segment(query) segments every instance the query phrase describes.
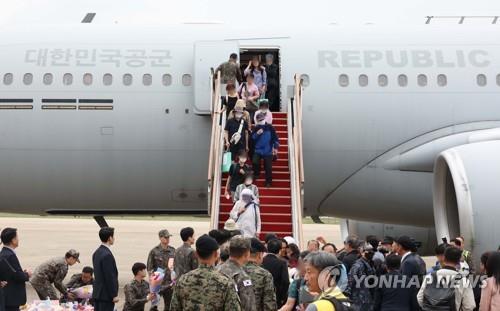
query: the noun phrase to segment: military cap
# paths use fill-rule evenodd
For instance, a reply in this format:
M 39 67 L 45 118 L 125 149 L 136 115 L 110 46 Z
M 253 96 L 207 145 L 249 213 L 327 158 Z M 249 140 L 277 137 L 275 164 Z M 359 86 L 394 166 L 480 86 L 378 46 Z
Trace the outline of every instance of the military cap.
M 239 235 L 235 235 L 237 236 L 232 237 L 229 244 L 230 249 L 251 249 L 251 246 L 250 239 L 243 237 L 245 236 Z
M 162 229 L 164 230 L 160 230 L 159 232 L 159 236 L 160 238 L 164 237 L 162 238 L 167 238 L 172 236 L 167 229 Z
M 206 234 L 204 234 L 197 239 L 196 244 L 196 249 L 202 251 L 214 251 L 220 248 L 216 240 Z
M 256 238 L 252 238 L 251 241 L 251 253 L 255 254 L 256 253 L 263 252 L 267 252 L 267 250 L 263 243 L 260 240 Z
M 71 249 L 66 253 L 66 257 L 72 257 L 76 259 L 78 263 L 80 263 L 79 256 L 79 252 L 73 249 Z

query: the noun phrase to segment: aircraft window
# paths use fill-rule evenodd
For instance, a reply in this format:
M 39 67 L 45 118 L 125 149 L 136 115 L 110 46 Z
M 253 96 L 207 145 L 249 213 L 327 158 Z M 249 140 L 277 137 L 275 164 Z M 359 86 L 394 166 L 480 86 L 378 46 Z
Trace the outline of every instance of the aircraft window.
M 152 75 L 150 74 L 144 74 L 143 77 L 143 85 L 148 86 L 150 86 L 152 83 Z
M 347 87 L 349 84 L 349 79 L 348 75 L 344 74 L 341 74 L 339 77 L 339 81 L 338 81 L 340 86 L 343 87 Z
M 407 75 L 403 74 L 402 74 L 398 76 L 398 85 L 401 87 L 406 87 L 408 84 L 408 79 Z
M 182 77 L 182 84 L 185 86 L 190 86 L 192 82 L 192 78 L 190 74 L 184 74 Z
M 73 81 L 73 75 L 71 73 L 67 73 L 63 75 L 63 84 L 66 85 L 72 85 Z
M 478 75 L 477 76 L 477 84 L 482 87 L 487 85 L 487 78 L 484 74 L 480 74 Z
M 439 74 L 437 77 L 437 82 L 440 87 L 443 87 L 447 85 L 447 76 L 443 74 Z
M 500 74 L 498 74 L 496 78 L 497 85 L 500 86 Z
M 379 86 L 384 87 L 386 87 L 388 84 L 388 79 L 387 75 L 383 74 L 382 74 L 378 76 L 378 82 Z
M 103 79 L 103 83 L 106 87 L 107 86 L 111 85 L 113 80 L 113 76 L 111 74 L 107 73 L 108 74 L 104 74 Z
M 308 87 L 310 84 L 310 79 L 309 75 L 305 74 L 302 74 L 300 77 L 300 78 L 302 81 L 302 86 L 304 87 Z
M 428 80 L 426 75 L 422 74 L 421 74 L 417 76 L 417 82 L 419 86 L 423 87 L 427 86 L 427 84 Z
M 33 74 L 29 73 L 25 73 L 27 74 L 24 74 L 23 79 L 23 83 L 26 85 L 31 85 L 33 81 Z
M 45 75 L 44 73 L 43 79 L 43 83 L 46 85 L 51 85 L 53 81 L 53 75 L 50 73 L 46 73 Z
M 359 81 L 359 86 L 364 87 L 366 87 L 368 84 L 368 76 L 364 74 L 363 74 L 359 76 L 358 81 L 359 79 L 358 83 Z
M 131 74 L 124 74 L 123 77 L 123 84 L 126 86 L 130 86 L 132 84 L 133 80 L 133 78 Z
M 4 75 L 3 80 L 3 84 L 6 85 L 11 85 L 13 82 L 13 74 L 11 73 L 7 73 L 5 74 Z
M 84 85 L 90 86 L 93 82 L 93 78 L 92 74 L 88 73 L 85 73 L 83 77 L 83 81 Z
M 172 83 L 172 76 L 169 74 L 164 74 L 162 77 L 162 84 L 165 86 L 170 86 Z

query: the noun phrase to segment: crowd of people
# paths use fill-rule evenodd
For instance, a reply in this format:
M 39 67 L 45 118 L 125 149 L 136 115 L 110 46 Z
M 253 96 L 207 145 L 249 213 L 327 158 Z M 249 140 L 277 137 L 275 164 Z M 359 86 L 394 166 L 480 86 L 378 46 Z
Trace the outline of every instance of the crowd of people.
M 231 153 L 232 162 L 227 172 L 228 178 L 224 188 L 224 194 L 227 199 L 233 201 L 234 205 L 229 217 L 236 222 L 245 237 L 258 237 L 261 227 L 259 190 L 253 181 L 260 178 L 262 163 L 265 171 L 265 182 L 264 186 L 268 188 L 272 186 L 273 173 L 273 163 L 278 158 L 279 139 L 273 123 L 273 116 L 271 110 L 279 110 L 278 68 L 271 53 L 267 55 L 265 64 L 261 64 L 258 56 L 254 56 L 242 73 L 237 54 L 231 54 L 229 60 L 218 67 L 216 71 L 221 73 L 221 81 L 225 85 L 226 95 L 222 97 L 223 111 L 226 111 L 227 120 L 224 133 L 224 139 L 227 152 Z
M 235 221 L 230 218 L 222 230 L 212 230 L 196 239 L 194 230 L 188 226 L 179 231 L 184 244 L 176 249 L 169 244 L 171 235 L 167 229 L 159 232 L 160 243 L 150 251 L 146 263 L 136 262 L 132 267 L 132 280 L 124 286 L 125 301 L 123 311 L 144 311 L 147 302 L 154 302 L 150 310 L 158 310 L 159 297 L 163 298 L 164 310 L 291 311 L 332 311 L 353 310 L 358 311 L 471 310 L 490 311 L 500 310 L 500 250 L 484 253 L 480 259 L 480 270 L 475 271 L 471 253 L 465 249 L 465 241 L 461 236 L 436 246 L 436 265 L 427 270 L 425 263 L 417 252 L 417 243 L 409 237 L 403 236 L 396 238 L 386 237 L 382 240 L 368 235 L 364 241 L 352 235 L 347 237 L 341 249 L 319 237 L 308 242 L 306 250 L 302 250 L 293 237 L 280 238 L 274 234 L 267 234 L 264 241 L 251 237 L 245 237 Z M 22 269 L 15 250 L 19 245 L 17 229 L 5 227 L 0 234 L 3 247 L 0 253 L 0 310 L 16 311 L 26 303 L 25 283 L 29 281 L 41 299 L 76 300 L 69 290 L 86 285 L 93 285 L 92 303 L 96 311 L 113 310 L 119 299 L 118 271 L 112 249 L 115 239 L 114 228 L 104 227 L 98 233 L 101 243 L 93 255 L 93 267 L 84 267 L 81 273 L 71 276 L 67 283 L 63 283 L 69 267 L 80 261 L 77 250 L 70 250 L 63 256 L 45 261 L 33 271 Z M 159 288 L 155 292 L 147 281 L 160 268 L 165 272 Z

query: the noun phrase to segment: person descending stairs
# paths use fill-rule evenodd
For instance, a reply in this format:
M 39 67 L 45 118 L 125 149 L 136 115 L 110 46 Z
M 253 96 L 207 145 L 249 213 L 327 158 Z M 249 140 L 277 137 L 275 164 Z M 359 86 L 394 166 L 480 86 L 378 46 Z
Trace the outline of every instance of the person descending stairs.
M 288 151 L 288 143 L 287 112 L 273 112 L 273 125 L 279 138 L 280 147 L 279 145 L 277 160 L 273 162 L 272 171 L 273 180 L 271 187 L 265 187 L 265 175 L 263 171 L 254 183 L 259 187 L 260 199 L 260 210 L 262 226 L 259 239 L 263 240 L 267 233 L 274 233 L 281 237 L 288 236 L 293 236 L 292 221 L 292 213 L 291 186 Z M 232 199 L 227 199 L 224 195 L 224 190 L 222 187 L 220 195 L 220 211 L 218 224 L 218 228 L 222 229 L 226 220 L 229 218 L 229 214 L 233 206 Z M 226 184 L 228 173 L 223 173 L 222 185 Z M 252 163 L 248 162 L 249 166 Z

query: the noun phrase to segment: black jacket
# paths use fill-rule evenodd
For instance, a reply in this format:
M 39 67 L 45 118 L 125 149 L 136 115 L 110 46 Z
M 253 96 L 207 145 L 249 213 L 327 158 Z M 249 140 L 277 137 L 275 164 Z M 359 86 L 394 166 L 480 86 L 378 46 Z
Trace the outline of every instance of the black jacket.
M 115 259 L 109 248 L 103 245 L 102 245 L 93 254 L 94 279 L 93 288 L 93 293 L 92 297 L 97 301 L 112 302 L 113 298 L 118 296 L 118 274 Z
M 385 274 L 381 275 L 375 293 L 374 311 L 410 311 L 411 302 L 410 291 L 403 282 L 403 278 L 406 278 L 398 271 L 392 271 Z
M 346 270 L 348 274 L 353 264 L 360 258 L 360 254 L 359 251 L 355 250 L 350 251 L 352 252 L 346 253 L 345 253 L 341 260 L 344 265 L 346 269 Z
M 277 255 L 273 254 L 269 254 L 264 257 L 262 266 L 272 274 L 273 280 L 276 292 L 277 304 L 279 308 L 285 304 L 288 297 L 289 279 L 287 264 L 284 260 L 280 259 Z
M 4 246 L 0 253 L 0 275 L 4 281 L 8 282 L 7 286 L 3 290 L 5 307 L 10 308 L 16 308 L 27 303 L 25 283 L 30 280 L 28 274 L 24 272 L 14 251 Z
M 401 273 L 407 277 L 407 282 L 412 282 L 412 284 L 416 284 L 416 281 L 414 282 L 411 281 L 412 278 L 418 278 L 418 284 L 421 284 L 426 273 L 426 267 L 425 263 L 420 256 L 416 253 L 412 252 L 404 258 L 401 264 Z M 420 286 L 410 286 L 411 306 L 410 311 L 416 311 L 421 310 L 416 297 L 418 293 Z

